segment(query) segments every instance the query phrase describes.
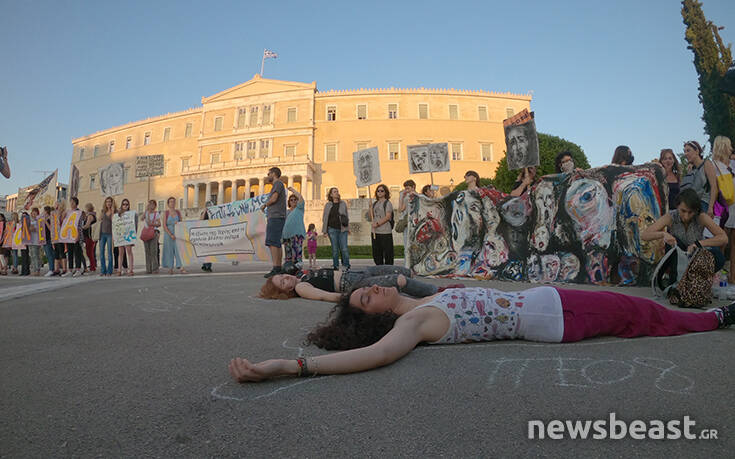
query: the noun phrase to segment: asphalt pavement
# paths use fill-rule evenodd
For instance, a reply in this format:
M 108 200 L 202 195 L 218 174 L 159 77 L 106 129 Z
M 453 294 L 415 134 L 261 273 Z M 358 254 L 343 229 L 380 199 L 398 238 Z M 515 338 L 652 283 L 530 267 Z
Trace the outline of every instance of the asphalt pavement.
M 302 344 L 306 331 L 326 317 L 331 304 L 299 299 L 280 301 L 256 298 L 268 265 L 255 263 L 236 266 L 215 265 L 215 273 L 104 278 L 89 276 L 72 279 L 0 277 L 0 414 L 0 457 L 474 457 L 563 456 L 572 457 L 732 457 L 734 448 L 735 394 L 730 384 L 735 373 L 735 329 L 664 338 L 615 339 L 603 338 L 568 344 L 538 344 L 521 341 L 420 347 L 393 365 L 364 373 L 301 379 L 283 378 L 253 385 L 231 382 L 226 363 L 236 355 L 256 360 L 316 355 L 324 352 Z M 617 420 L 672 421 L 691 417 L 694 433 L 716 428 L 717 439 L 639 440 L 528 439 L 528 421 L 608 420 L 613 412 Z M 467 286 L 484 285 L 510 290 L 526 289 L 530 284 L 466 280 Z M 630 295 L 651 296 L 647 288 L 610 288 Z M 430 279 L 439 286 L 455 281 Z

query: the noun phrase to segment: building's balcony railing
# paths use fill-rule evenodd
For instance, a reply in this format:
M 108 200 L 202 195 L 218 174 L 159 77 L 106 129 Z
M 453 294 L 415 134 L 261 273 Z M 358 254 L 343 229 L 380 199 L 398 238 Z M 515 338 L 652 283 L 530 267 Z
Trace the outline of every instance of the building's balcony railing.
M 208 163 L 185 166 L 182 169 L 181 175 L 193 174 L 205 172 L 253 168 L 274 165 L 304 164 L 310 162 L 308 155 L 304 155 L 286 156 L 282 157 L 276 156 L 256 158 L 245 158 L 237 160 L 212 163 Z

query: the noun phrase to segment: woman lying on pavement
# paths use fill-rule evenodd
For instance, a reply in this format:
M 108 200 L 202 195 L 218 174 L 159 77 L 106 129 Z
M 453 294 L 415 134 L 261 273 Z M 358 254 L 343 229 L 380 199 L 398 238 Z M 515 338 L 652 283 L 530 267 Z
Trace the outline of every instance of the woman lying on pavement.
M 253 363 L 241 358 L 234 358 L 229 365 L 230 374 L 239 382 L 258 381 L 277 376 L 292 375 L 340 374 L 364 371 L 391 364 L 407 354 L 420 343 L 443 344 L 513 339 L 543 342 L 572 342 L 599 336 L 630 338 L 641 336 L 670 336 L 728 327 L 735 322 L 735 303 L 705 312 L 685 312 L 668 309 L 650 300 L 607 291 L 581 291 L 545 286 L 510 293 L 488 288 L 449 288 L 433 296 L 417 299 L 400 295 L 396 288 L 375 286 L 357 288 L 344 296 L 331 312 L 327 323 L 318 326 L 306 337 L 309 343 L 328 350 L 350 349 L 342 352 L 293 360 L 279 359 Z
M 335 302 L 339 302 L 343 292 L 348 292 L 355 288 L 373 285 L 388 287 L 396 287 L 400 292 L 413 297 L 425 297 L 437 293 L 437 286 L 413 279 L 410 269 L 391 265 L 369 266 L 360 271 L 341 271 L 329 269 L 322 269 L 302 272 L 297 275 L 280 274 L 270 277 L 262 287 L 260 291 L 260 297 L 270 299 L 287 299 L 297 297 L 308 299 Z

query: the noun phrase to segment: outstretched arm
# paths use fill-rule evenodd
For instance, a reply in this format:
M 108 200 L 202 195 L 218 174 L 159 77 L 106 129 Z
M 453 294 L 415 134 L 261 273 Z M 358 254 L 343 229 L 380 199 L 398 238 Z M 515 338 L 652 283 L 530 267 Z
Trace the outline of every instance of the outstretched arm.
M 336 303 L 340 300 L 341 294 L 334 292 L 330 292 L 317 288 L 306 282 L 299 282 L 295 287 L 296 293 L 302 298 L 321 301 L 327 301 Z
M 318 374 L 340 374 L 358 372 L 373 369 L 393 363 L 410 352 L 419 342 L 424 341 L 422 325 L 425 322 L 420 314 L 412 314 L 412 317 L 403 317 L 396 321 L 394 328 L 379 341 L 373 345 L 362 348 L 309 358 L 307 362 L 309 371 Z M 229 363 L 229 370 L 232 376 L 239 382 L 259 381 L 277 376 L 293 376 L 298 374 L 299 367 L 297 360 L 269 360 L 258 363 L 252 363 L 245 359 L 235 358 Z

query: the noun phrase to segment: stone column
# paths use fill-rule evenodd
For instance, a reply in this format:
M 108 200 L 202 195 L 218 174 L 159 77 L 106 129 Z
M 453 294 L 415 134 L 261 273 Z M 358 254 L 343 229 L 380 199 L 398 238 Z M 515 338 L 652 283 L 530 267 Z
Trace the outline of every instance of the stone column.
M 219 205 L 224 204 L 224 181 L 220 180 L 218 184 L 217 203 Z
M 185 209 L 189 208 L 189 200 L 188 196 L 189 184 L 185 184 L 184 187 L 184 207 Z
M 211 198 L 211 187 L 212 183 L 213 182 L 209 181 L 206 183 L 205 190 L 205 194 L 204 203 L 202 204 L 206 205 L 206 202 L 210 200 Z M 220 204 L 219 201 L 218 204 Z
M 260 195 L 264 194 L 264 178 L 260 177 L 262 178 L 259 178 L 259 182 L 258 195 Z
M 196 209 L 200 208 L 199 207 L 199 183 L 195 183 L 193 187 L 194 193 L 194 203 L 193 207 Z
M 304 180 L 302 176 L 302 193 L 304 194 L 305 200 L 312 200 L 313 198 L 313 182 L 307 178 L 304 186 Z
M 294 181 L 293 175 L 290 175 L 288 178 L 288 187 L 293 187 Z
M 237 183 L 237 179 L 232 179 L 231 184 L 232 182 L 231 193 L 231 202 L 233 202 L 237 200 L 237 187 L 238 189 Z

